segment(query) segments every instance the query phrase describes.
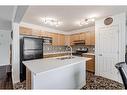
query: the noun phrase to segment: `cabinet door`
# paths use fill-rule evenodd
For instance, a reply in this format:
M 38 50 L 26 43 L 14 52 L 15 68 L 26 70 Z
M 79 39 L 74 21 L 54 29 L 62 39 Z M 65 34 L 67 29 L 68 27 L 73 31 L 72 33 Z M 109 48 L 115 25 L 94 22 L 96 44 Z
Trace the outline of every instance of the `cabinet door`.
M 85 33 L 80 33 L 80 40 L 85 40 Z
M 85 35 L 85 43 L 86 45 L 90 45 L 90 32 L 86 32 Z
M 46 37 L 51 37 L 52 35 L 52 33 L 45 31 L 44 30 L 43 35 Z
M 70 35 L 65 35 L 65 45 L 68 45 L 69 47 L 70 43 Z
M 61 46 L 66 45 L 64 44 L 65 38 L 66 37 L 62 34 L 58 34 L 58 41 L 59 41 L 58 45 Z
M 32 35 L 32 29 L 24 27 L 20 27 L 19 30 L 20 34 L 23 35 Z
M 95 45 L 95 31 L 91 31 L 93 32 L 90 32 L 90 43 L 91 45 Z
M 58 44 L 58 34 L 56 33 L 52 33 L 51 38 L 52 36 L 52 45 L 57 46 Z
M 42 36 L 41 33 L 41 31 L 39 30 L 32 30 L 32 35 L 35 36 L 40 36 L 38 37 Z

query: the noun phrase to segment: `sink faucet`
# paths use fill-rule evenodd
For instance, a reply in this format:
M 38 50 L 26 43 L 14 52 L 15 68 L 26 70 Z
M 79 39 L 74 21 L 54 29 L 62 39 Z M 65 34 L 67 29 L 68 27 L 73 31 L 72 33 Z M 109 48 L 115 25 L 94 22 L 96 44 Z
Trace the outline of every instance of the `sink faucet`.
M 71 55 L 69 56 L 72 57 L 72 47 L 68 45 L 67 44 L 67 48 L 70 48 Z M 69 54 L 69 53 L 68 52 L 68 54 Z

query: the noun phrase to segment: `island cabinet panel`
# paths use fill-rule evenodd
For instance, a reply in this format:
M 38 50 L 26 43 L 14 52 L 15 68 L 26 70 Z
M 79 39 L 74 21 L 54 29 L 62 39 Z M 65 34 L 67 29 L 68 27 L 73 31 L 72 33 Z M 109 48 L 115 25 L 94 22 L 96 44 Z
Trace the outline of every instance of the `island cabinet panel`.
M 31 89 L 31 72 L 27 67 L 26 69 L 26 88 L 27 90 Z
M 24 27 L 20 27 L 19 29 L 19 33 L 22 35 L 32 35 L 32 29 Z
M 85 55 L 85 57 L 92 58 L 91 60 L 86 61 L 86 69 L 87 71 L 95 73 L 95 55 Z

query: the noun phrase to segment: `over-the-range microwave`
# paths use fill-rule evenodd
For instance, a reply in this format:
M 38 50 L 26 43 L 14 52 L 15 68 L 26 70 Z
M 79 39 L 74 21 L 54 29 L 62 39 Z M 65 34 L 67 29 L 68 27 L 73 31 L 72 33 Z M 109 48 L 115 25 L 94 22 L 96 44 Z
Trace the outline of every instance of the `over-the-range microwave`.
M 52 37 L 44 37 L 43 35 L 42 39 L 43 37 L 43 44 L 52 44 Z

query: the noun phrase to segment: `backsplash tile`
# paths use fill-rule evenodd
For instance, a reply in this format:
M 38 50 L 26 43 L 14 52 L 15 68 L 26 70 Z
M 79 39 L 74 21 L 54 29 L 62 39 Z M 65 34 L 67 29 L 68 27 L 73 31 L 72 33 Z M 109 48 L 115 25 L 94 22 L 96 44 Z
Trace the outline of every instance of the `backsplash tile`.
M 54 53 L 61 52 L 65 52 L 66 48 L 66 46 L 58 46 L 48 45 L 44 45 L 43 49 L 44 53 Z
M 44 45 L 43 50 L 44 54 L 47 53 L 53 53 L 62 52 L 66 52 L 67 51 L 67 47 L 65 46 L 58 46 L 48 45 Z M 88 48 L 88 52 L 94 53 L 94 50 L 95 46 L 93 45 L 74 45 L 76 46 L 72 46 L 73 50 L 74 53 L 76 50 L 76 49 L 81 48 L 87 47 Z

